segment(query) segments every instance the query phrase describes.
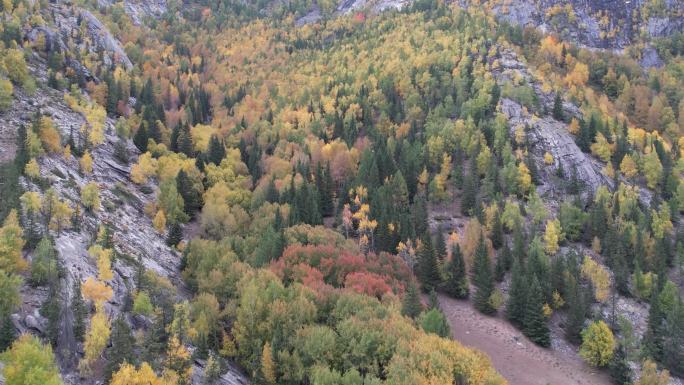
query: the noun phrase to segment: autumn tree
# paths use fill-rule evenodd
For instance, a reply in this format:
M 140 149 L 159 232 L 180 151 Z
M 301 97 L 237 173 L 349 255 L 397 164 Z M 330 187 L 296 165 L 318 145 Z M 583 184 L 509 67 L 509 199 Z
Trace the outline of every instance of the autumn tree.
M 271 344 L 268 342 L 266 342 L 263 348 L 261 358 L 261 374 L 264 380 L 268 384 L 275 384 L 277 379 L 276 374 L 276 368 L 272 353 Z
M 669 371 L 665 370 L 659 371 L 656 363 L 650 360 L 645 360 L 642 365 L 641 375 L 638 381 L 635 382 L 635 385 L 667 385 L 670 381 Z
M 12 84 L 9 80 L 0 78 L 0 111 L 5 111 L 9 109 L 12 104 L 13 96 L 13 88 Z
M 100 198 L 99 189 L 98 185 L 94 182 L 90 182 L 84 186 L 81 190 L 81 201 L 88 211 L 98 211 L 100 207 Z
M 38 338 L 29 334 L 24 334 L 12 344 L 11 348 L 3 353 L 2 359 L 4 363 L 2 371 L 4 379 L 6 385 L 63 385 L 60 375 L 58 366 L 56 365 L 52 349 L 49 345 L 43 345 Z
M 663 168 L 659 158 L 655 150 L 651 150 L 651 152 L 647 154 L 643 157 L 643 171 L 646 178 L 647 184 L 649 188 L 654 189 L 657 185 L 659 183 Z
M 593 286 L 595 298 L 600 302 L 606 301 L 608 297 L 610 289 L 610 276 L 607 270 L 595 261 L 590 256 L 585 256 L 584 260 L 581 267 L 582 276 L 590 280 Z
M 111 331 L 110 327 L 110 323 L 104 310 L 104 305 L 97 305 L 95 313 L 91 319 L 90 327 L 84 341 L 84 356 L 79 364 L 80 373 L 91 373 L 93 366 L 101 357 L 102 353 L 108 342 Z
M 544 235 L 545 247 L 546 252 L 550 255 L 555 255 L 559 248 L 559 241 L 562 241 L 563 236 L 559 219 L 553 220 L 547 221 L 547 223 Z
M 82 172 L 87 175 L 92 173 L 93 171 L 93 159 L 88 150 L 86 150 L 82 156 L 79 162 L 80 166 Z
M 126 363 L 122 364 L 118 371 L 112 375 L 112 380 L 108 383 L 111 385 L 168 385 L 173 383 L 164 378 L 159 378 L 148 363 L 144 362 L 138 370 L 133 365 Z
M 193 371 L 190 353 L 187 349 L 176 336 L 172 336 L 169 340 L 168 348 L 166 354 L 165 366 L 171 370 L 178 374 L 182 384 L 188 384 L 190 380 Z
M 620 171 L 626 178 L 631 179 L 635 177 L 638 173 L 638 167 L 631 155 L 627 154 L 623 158 L 620 164 Z
M 606 366 L 611 360 L 613 356 L 615 348 L 615 340 L 612 332 L 606 323 L 602 321 L 595 321 L 586 328 L 582 333 L 582 344 L 580 348 L 580 354 L 590 365 L 598 367 Z
M 54 126 L 54 124 L 51 118 L 47 116 L 44 116 L 39 119 L 38 126 L 38 134 L 41 141 L 43 147 L 46 152 L 51 153 L 62 153 L 62 147 L 60 134 Z
M 19 223 L 16 211 L 12 210 L 6 218 L 3 225 L 0 229 L 0 270 L 7 272 L 19 272 L 25 270 L 27 266 L 26 262 L 22 257 L 22 252 L 25 242 L 22 237 L 23 231 Z
M 9 49 L 4 52 L 4 65 L 7 71 L 7 75 L 12 82 L 19 85 L 25 84 L 30 77 L 24 57 L 23 51 L 19 49 Z

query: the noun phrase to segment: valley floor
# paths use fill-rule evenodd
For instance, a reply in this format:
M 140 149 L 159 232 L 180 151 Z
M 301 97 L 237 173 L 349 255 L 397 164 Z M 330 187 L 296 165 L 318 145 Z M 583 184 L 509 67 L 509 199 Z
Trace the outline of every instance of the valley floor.
M 606 385 L 611 384 L 609 376 L 586 365 L 578 356 L 573 353 L 541 348 L 531 342 L 509 323 L 499 317 L 488 317 L 476 311 L 470 302 L 454 299 L 440 295 L 440 304 L 451 326 L 453 337 L 464 344 L 478 349 L 489 355 L 495 368 L 507 379 L 510 385 Z

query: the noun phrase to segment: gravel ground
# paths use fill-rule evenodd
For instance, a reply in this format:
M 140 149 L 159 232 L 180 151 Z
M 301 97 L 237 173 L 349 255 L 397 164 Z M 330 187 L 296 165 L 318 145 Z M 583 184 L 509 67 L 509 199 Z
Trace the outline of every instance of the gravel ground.
M 498 317 L 488 317 L 477 312 L 470 302 L 452 299 L 445 296 L 439 296 L 440 304 L 450 323 L 453 337 L 464 344 L 478 349 L 489 355 L 495 367 L 508 381 L 510 385 L 608 385 L 612 383 L 607 373 L 589 367 L 580 359 L 574 351 L 562 351 L 540 348 L 532 343 L 508 322 Z

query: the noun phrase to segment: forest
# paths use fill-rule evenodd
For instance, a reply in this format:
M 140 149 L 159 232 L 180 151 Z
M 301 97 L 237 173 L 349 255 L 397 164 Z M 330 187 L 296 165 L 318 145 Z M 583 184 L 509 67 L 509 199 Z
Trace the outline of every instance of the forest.
M 0 168 L 0 346 L 4 384 L 218 384 L 228 368 L 237 368 L 256 384 L 367 385 L 394 384 L 508 384 L 485 353 L 456 341 L 441 299 L 468 301 L 479 313 L 506 320 L 532 343 L 549 350 L 565 340 L 587 365 L 609 375 L 614 384 L 660 385 L 684 376 L 684 230 L 680 221 L 684 203 L 684 54 L 682 32 L 654 42 L 665 65 L 644 70 L 630 54 L 588 49 L 539 30 L 495 20 L 486 1 L 464 8 L 438 0 L 418 0 L 401 9 L 377 13 L 360 10 L 334 17 L 337 3 L 316 2 L 324 19 L 314 24 L 296 24 L 313 2 L 168 1 L 162 16 L 134 24 L 122 2 L 76 1 L 72 4 L 3 0 L 0 5 L 0 120 L 8 119 L 20 99 L 52 94 L 83 123 L 64 124 L 63 115 L 34 112 L 29 124 L 16 126 L 15 155 Z M 160 250 L 128 250 L 126 225 L 102 217 L 144 196 L 137 222 L 148 225 L 178 265 L 179 281 L 166 277 L 144 260 Z M 602 182 L 596 185 L 539 140 L 548 126 L 559 127 Z M 88 31 L 92 24 L 80 9 L 89 9 L 120 42 L 123 51 L 105 51 Z M 45 321 L 39 333 L 18 333 L 15 316 L 36 301 L 38 312 Z M 94 269 L 77 273 L 64 257 L 66 240 L 84 242 L 82 262 Z M 109 163 L 125 171 L 126 184 L 103 178 L 100 169 Z M 75 27 L 58 39 L 45 30 L 73 19 Z M 637 322 L 621 312 L 623 302 L 644 310 Z M 75 345 L 64 346 L 65 332 Z

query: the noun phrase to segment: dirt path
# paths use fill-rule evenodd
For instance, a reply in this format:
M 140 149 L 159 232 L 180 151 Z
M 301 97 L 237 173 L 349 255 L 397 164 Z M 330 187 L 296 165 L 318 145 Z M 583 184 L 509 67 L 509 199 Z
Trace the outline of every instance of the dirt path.
M 469 302 L 452 299 L 441 295 L 439 299 L 442 308 L 450 323 L 454 338 L 466 345 L 481 350 L 489 355 L 495 367 L 508 381 L 510 385 L 607 385 L 612 384 L 607 374 L 588 367 L 580 358 L 573 353 L 566 353 L 541 348 L 533 344 L 509 323 L 499 318 L 487 317 L 477 312 Z

